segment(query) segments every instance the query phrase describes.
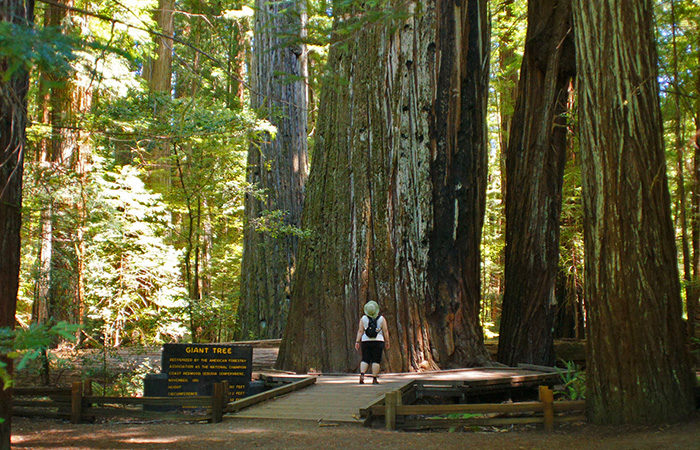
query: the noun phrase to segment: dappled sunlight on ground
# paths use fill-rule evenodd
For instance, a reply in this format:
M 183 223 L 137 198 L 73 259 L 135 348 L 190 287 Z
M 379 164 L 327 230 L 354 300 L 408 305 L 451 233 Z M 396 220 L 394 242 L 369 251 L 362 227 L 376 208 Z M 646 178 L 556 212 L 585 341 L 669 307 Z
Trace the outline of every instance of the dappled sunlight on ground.
M 700 434 L 700 419 L 697 415 L 691 422 L 661 427 L 600 427 L 585 425 L 559 427 L 552 433 L 544 433 L 539 427 L 513 428 L 489 428 L 476 432 L 392 432 L 353 425 L 325 426 L 314 421 L 237 419 L 227 418 L 219 424 L 165 423 L 106 423 L 73 425 L 62 421 L 14 418 L 12 443 L 15 448 L 217 448 L 289 448 L 320 449 L 339 448 L 366 449 L 371 441 L 371 449 L 410 448 L 431 449 L 476 448 L 499 449 L 526 448 L 555 448 L 559 449 L 582 448 L 610 449 L 627 448 L 644 449 L 697 448 Z

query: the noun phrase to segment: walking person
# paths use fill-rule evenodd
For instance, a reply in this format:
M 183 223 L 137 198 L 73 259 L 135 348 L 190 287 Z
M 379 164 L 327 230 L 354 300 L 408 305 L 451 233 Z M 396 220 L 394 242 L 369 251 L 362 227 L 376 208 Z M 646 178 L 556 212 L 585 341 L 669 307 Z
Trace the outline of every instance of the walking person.
M 367 370 L 371 368 L 371 375 L 373 378 L 373 384 L 378 384 L 378 375 L 380 371 L 380 365 L 384 348 L 389 349 L 389 339 L 387 326 L 385 318 L 379 314 L 379 305 L 374 301 L 369 301 L 364 306 L 364 314 L 360 320 L 356 339 L 355 350 L 361 350 L 362 358 L 360 365 L 360 376 L 359 383 L 364 385 L 364 380 Z

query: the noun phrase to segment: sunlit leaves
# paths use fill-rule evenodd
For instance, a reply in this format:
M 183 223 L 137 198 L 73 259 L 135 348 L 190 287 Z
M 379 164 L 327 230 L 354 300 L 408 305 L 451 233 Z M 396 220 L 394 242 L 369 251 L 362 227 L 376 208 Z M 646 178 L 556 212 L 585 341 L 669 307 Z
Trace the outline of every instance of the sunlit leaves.
M 157 195 L 147 192 L 135 169 L 124 165 L 119 171 L 113 172 L 106 171 L 96 177 L 93 185 L 94 195 L 91 201 L 90 237 L 87 248 L 87 266 L 86 296 L 89 302 L 88 316 L 102 327 L 109 343 L 115 344 L 132 336 L 132 330 L 139 329 L 136 335 L 147 341 L 136 343 L 157 342 L 175 340 L 182 337 L 185 331 L 182 317 L 178 318 L 180 310 L 184 305 L 181 300 L 184 294 L 179 274 L 179 252 L 166 242 L 167 227 L 170 219 L 168 210 Z
M 225 19 L 236 21 L 245 20 L 251 20 L 254 15 L 254 10 L 245 4 L 241 9 L 236 9 L 224 11 L 222 15 Z
M 41 325 L 33 324 L 26 328 L 11 329 L 6 327 L 0 327 L 0 354 L 16 361 L 15 370 L 22 370 L 29 362 L 40 357 L 43 349 L 47 348 L 56 337 L 60 337 L 68 341 L 74 341 L 78 326 L 62 322 L 51 325 Z M 6 370 L 7 364 L 0 360 L 0 378 L 5 389 L 12 387 L 13 382 L 10 373 Z
M 293 235 L 302 238 L 310 236 L 310 230 L 304 230 L 289 224 L 289 221 L 286 217 L 287 213 L 285 211 L 275 210 L 264 210 L 260 212 L 259 216 L 251 220 L 252 221 L 251 225 L 257 232 L 267 234 L 274 238 L 278 238 L 285 235 Z
M 28 71 L 33 67 L 37 67 L 43 71 L 50 71 L 58 75 L 67 75 L 72 71 L 71 62 L 75 59 L 74 48 L 77 43 L 75 39 L 61 33 L 60 29 L 53 27 L 37 29 L 2 21 L 0 25 L 0 58 L 7 61 L 7 69 L 2 73 L 2 77 L 5 82 L 19 70 Z

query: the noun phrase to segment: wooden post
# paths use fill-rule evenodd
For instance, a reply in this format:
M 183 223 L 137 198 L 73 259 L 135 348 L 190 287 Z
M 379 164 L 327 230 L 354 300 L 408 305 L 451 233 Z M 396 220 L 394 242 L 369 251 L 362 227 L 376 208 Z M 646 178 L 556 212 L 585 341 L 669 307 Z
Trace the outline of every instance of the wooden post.
M 396 407 L 399 401 L 398 398 L 400 395 L 400 391 L 393 391 L 385 393 L 385 425 L 387 430 L 396 430 Z
M 223 418 L 224 396 L 224 387 L 223 383 L 218 382 L 213 385 L 212 399 L 211 412 L 212 416 L 211 421 L 213 423 L 218 423 L 222 422 Z
M 229 382 L 228 380 L 224 380 L 222 381 L 224 396 L 224 400 L 223 404 L 225 409 L 228 404 L 230 400 L 230 393 Z
M 80 423 L 81 419 L 82 411 L 82 383 L 79 381 L 72 383 L 71 400 L 71 423 L 76 424 Z
M 539 400 L 543 403 L 544 419 L 544 427 L 545 431 L 549 432 L 553 431 L 554 416 L 553 405 L 553 391 L 547 386 L 539 386 Z
M 85 379 L 83 381 L 82 394 L 83 398 L 93 396 L 92 383 L 92 379 Z M 88 409 L 93 407 L 93 404 L 86 401 L 84 401 L 81 406 L 81 418 L 86 416 L 82 410 L 85 409 L 87 413 Z M 89 422 L 93 421 L 94 417 L 86 417 L 86 420 Z
M 92 381 L 91 379 L 87 379 L 83 381 L 83 395 L 87 396 L 91 396 L 93 395 L 92 388 Z

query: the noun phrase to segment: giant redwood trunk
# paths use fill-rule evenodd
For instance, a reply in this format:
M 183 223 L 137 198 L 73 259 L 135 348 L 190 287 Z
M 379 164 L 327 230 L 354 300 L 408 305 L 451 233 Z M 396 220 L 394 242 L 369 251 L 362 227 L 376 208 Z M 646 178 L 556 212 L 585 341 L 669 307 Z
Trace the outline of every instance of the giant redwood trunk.
M 556 300 L 555 289 L 558 264 L 560 219 L 564 167 L 566 159 L 567 127 L 566 118 L 569 88 L 575 68 L 575 61 L 570 0 L 531 0 L 528 4 L 528 29 L 516 104 L 506 156 L 506 217 L 505 284 L 499 340 L 498 361 L 507 364 L 527 363 L 553 366 L 554 362 L 553 339 L 552 331 Z
M 478 318 L 480 302 L 480 242 L 484 211 L 486 178 L 486 149 L 485 120 L 488 73 L 489 33 L 485 0 L 420 2 L 388 2 L 403 12 L 411 13 L 408 18 L 362 24 L 354 35 L 335 34 L 328 62 L 335 83 L 323 90 L 318 118 L 318 134 L 302 224 L 312 234 L 301 242 L 289 319 L 276 365 L 293 370 L 350 371 L 360 363 L 353 346 L 362 305 L 370 299 L 377 300 L 388 322 L 392 344 L 384 368 L 391 371 L 478 365 L 488 362 Z M 373 16 L 345 10 L 337 12 L 336 30 Z
M 307 173 L 307 135 L 306 86 L 304 76 L 306 49 L 301 40 L 303 9 L 299 1 L 270 2 L 266 0 L 256 0 L 254 47 L 251 80 L 251 105 L 276 127 L 276 136 L 267 135 L 251 145 L 248 155 L 247 170 L 247 181 L 257 193 L 250 192 L 246 195 L 245 206 L 246 227 L 244 233 L 244 248 L 241 278 L 241 297 L 239 309 L 240 338 L 281 338 L 288 314 L 291 277 L 295 269 L 298 238 L 294 230 L 299 228 Z
M 14 328 L 20 265 L 20 236 L 23 165 L 27 111 L 26 95 L 29 85 L 28 73 L 21 69 L 15 70 L 8 78 L 0 77 L 0 327 Z M 0 21 L 9 22 L 23 26 L 32 26 L 34 4 L 33 0 L 1 0 L 0 5 Z M 0 448 L 10 448 L 11 417 L 11 389 L 7 389 L 0 378 Z M 0 57 L 0 73 L 6 74 L 13 62 Z M 12 362 L 7 360 L 5 355 L 0 354 L 0 358 L 7 364 L 6 370 L 12 374 Z
M 652 11 L 653 3 L 649 0 L 630 2 L 619 0 L 574 0 L 580 117 L 586 264 L 585 281 L 588 308 L 587 351 L 587 413 L 594 422 L 605 423 L 664 422 L 687 417 L 693 410 L 693 377 L 689 368 L 681 308 L 680 287 L 663 144 Z

